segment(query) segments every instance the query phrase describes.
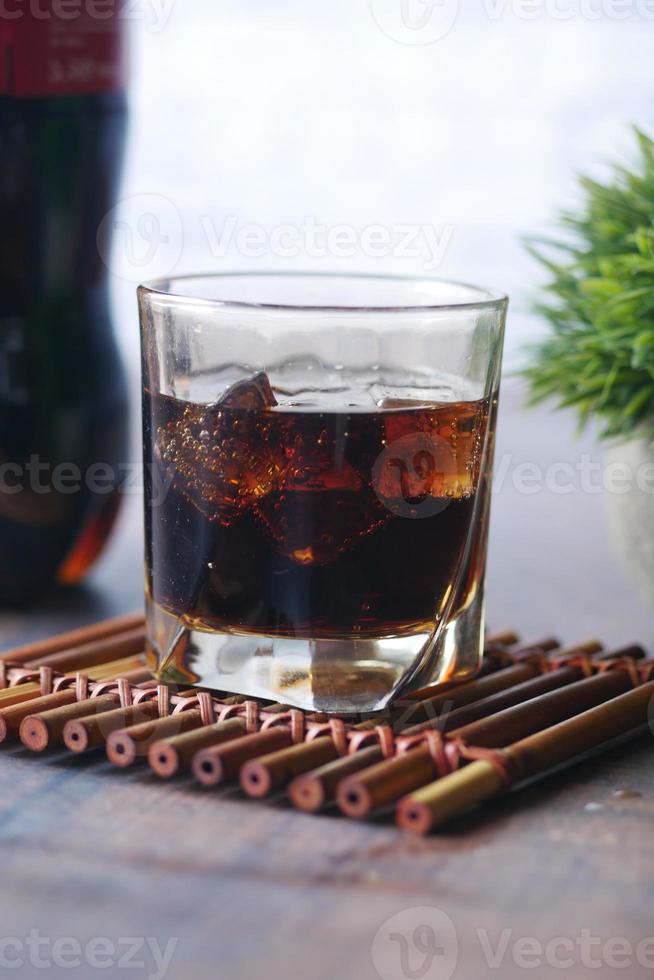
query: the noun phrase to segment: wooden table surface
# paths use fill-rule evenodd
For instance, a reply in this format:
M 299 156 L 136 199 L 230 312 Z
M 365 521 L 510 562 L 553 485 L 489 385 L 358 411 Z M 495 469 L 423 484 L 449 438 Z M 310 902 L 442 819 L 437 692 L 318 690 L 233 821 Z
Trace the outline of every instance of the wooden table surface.
M 333 815 L 310 817 L 293 812 L 282 799 L 269 803 L 246 802 L 237 790 L 203 791 L 185 782 L 166 784 L 138 768 L 119 773 L 105 761 L 55 754 L 37 759 L 19 747 L 2 748 L 0 759 L 0 966 L 18 975 L 81 976 L 132 976 L 232 980 L 286 977 L 316 980 L 477 980 L 484 977 L 649 977 L 654 975 L 654 774 L 649 736 L 507 798 L 424 840 L 399 833 L 388 820 L 357 824 Z M 500 426 L 499 461 L 507 475 L 495 494 L 489 581 L 489 623 L 492 628 L 515 627 L 527 639 L 555 631 L 567 642 L 596 635 L 612 645 L 637 639 L 654 649 L 654 617 L 636 598 L 615 563 L 604 529 L 601 494 L 519 493 L 513 476 L 519 463 L 576 462 L 582 453 L 598 454 L 590 436 L 575 442 L 571 419 L 544 411 L 523 413 L 517 388 L 506 386 Z M 129 499 L 119 532 L 86 588 L 54 596 L 33 613 L 0 613 L 0 644 L 4 646 L 138 607 L 142 587 L 139 500 Z

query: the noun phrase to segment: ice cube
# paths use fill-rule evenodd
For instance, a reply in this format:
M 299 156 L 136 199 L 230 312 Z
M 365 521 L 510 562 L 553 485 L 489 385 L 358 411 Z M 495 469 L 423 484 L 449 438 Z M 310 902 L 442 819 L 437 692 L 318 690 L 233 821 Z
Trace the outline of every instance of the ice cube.
M 346 447 L 352 451 L 361 450 L 355 435 L 321 429 L 320 416 L 316 415 L 315 429 L 310 426 L 311 415 L 305 415 L 302 432 L 298 431 L 296 423 L 290 415 L 285 439 L 288 464 L 278 479 L 278 486 L 263 499 L 257 501 L 255 510 L 260 520 L 283 554 L 298 564 L 309 565 L 329 563 L 386 522 L 389 515 L 376 496 L 370 483 L 345 457 Z M 349 445 L 348 435 L 355 445 Z
M 353 547 L 364 537 L 382 527 L 390 517 L 390 513 L 381 503 L 369 486 L 363 486 L 359 491 L 334 489 L 315 492 L 291 491 L 273 491 L 257 503 L 256 512 L 281 553 L 299 565 L 317 565 L 328 564 Z
M 274 407 L 278 404 L 266 373 L 260 372 L 250 378 L 239 381 L 229 387 L 215 405 L 220 407 L 246 409 L 254 411 L 260 411 Z
M 173 484 L 210 520 L 229 525 L 248 507 L 275 486 L 285 463 L 283 452 L 276 443 L 266 411 L 277 403 L 266 374 L 262 372 L 231 386 L 217 402 L 206 405 L 185 402 L 181 416 L 158 429 L 157 436 L 157 450 L 161 457 L 173 470 Z

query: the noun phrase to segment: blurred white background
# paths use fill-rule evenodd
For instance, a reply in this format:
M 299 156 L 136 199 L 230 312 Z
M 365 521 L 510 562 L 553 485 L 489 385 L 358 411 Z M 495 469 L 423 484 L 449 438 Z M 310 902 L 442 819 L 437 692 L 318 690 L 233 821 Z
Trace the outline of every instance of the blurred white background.
M 507 362 L 514 363 L 525 340 L 540 328 L 527 313 L 541 274 L 520 243 L 520 235 L 551 230 L 556 211 L 577 199 L 576 172 L 600 173 L 609 158 L 629 159 L 633 150 L 629 123 L 651 128 L 653 0 L 458 0 L 156 0 L 141 0 L 131 25 L 134 61 L 128 154 L 119 210 L 110 217 L 122 223 L 110 258 L 121 339 L 131 364 L 136 366 L 138 345 L 134 284 L 157 275 L 233 268 L 310 266 L 435 274 L 505 289 L 512 297 Z

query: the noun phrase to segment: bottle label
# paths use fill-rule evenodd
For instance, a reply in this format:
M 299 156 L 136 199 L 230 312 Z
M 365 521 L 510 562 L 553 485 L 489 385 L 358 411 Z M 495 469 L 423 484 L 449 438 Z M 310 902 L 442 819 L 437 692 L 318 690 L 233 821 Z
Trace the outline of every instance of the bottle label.
M 119 90 L 125 86 L 124 29 L 117 0 L 0 0 L 0 94 L 21 97 L 80 95 Z

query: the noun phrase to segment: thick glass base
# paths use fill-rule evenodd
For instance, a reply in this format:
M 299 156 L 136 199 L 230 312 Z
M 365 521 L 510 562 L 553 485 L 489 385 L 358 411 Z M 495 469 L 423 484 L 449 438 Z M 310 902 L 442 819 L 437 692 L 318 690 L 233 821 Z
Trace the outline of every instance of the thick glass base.
M 221 692 L 237 693 L 314 711 L 343 714 L 379 712 L 402 692 L 473 675 L 479 668 L 483 651 L 483 597 L 477 589 L 467 607 L 435 630 L 429 627 L 397 636 L 373 637 L 352 636 L 326 639 L 299 639 L 239 632 L 208 632 L 192 628 L 153 603 L 148 606 L 148 632 L 150 649 L 158 665 L 158 675 L 162 682 L 195 686 Z

